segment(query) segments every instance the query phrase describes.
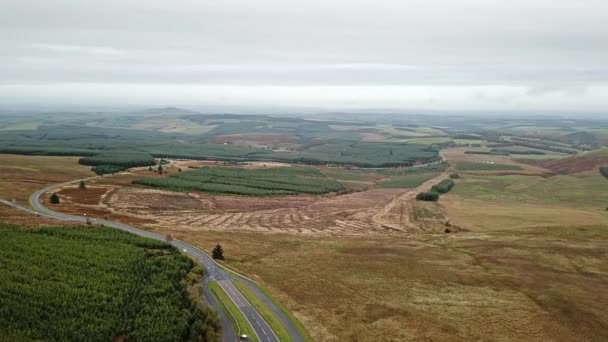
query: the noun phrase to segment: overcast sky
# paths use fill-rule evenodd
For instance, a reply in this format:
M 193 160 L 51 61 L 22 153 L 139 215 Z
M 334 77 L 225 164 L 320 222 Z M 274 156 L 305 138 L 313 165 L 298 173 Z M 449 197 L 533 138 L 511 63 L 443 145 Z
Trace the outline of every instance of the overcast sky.
M 79 0 L 1 0 L 0 8 L 0 103 L 202 105 L 300 106 L 334 108 L 388 108 L 440 110 L 601 111 L 608 110 L 608 0 L 322 0 L 194 0 L 190 1 L 126 0 L 85 1 Z

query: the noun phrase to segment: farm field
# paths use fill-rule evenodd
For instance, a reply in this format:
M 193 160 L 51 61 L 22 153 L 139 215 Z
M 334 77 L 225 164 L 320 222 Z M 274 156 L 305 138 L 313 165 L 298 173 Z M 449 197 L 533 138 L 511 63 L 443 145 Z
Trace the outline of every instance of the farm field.
M 422 173 L 420 174 L 413 174 L 402 176 L 394 176 L 389 179 L 379 184 L 380 187 L 387 188 L 415 188 L 419 186 L 425 182 L 431 179 L 438 177 L 440 175 L 437 173 Z
M 190 259 L 180 254 L 172 247 L 166 244 L 107 228 L 75 227 L 56 227 L 39 230 L 25 230 L 12 226 L 1 225 L 0 262 L 4 265 L 0 270 L 0 276 L 3 280 L 0 285 L 0 335 L 9 340 L 75 340 L 102 341 L 114 340 L 181 341 L 199 338 L 211 341 L 219 341 L 216 319 L 213 314 L 196 305 L 189 294 L 189 288 L 197 284 L 201 276 Z
M 496 164 L 489 162 L 482 163 L 468 162 L 456 162 L 456 169 L 460 171 L 483 171 L 506 170 L 521 170 L 523 169 L 520 165 L 500 164 Z

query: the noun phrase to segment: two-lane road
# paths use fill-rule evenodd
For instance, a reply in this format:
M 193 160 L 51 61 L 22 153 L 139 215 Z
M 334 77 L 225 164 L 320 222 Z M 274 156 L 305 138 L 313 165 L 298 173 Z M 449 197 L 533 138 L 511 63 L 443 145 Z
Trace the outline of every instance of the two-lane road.
M 179 240 L 169 242 L 177 248 L 189 254 L 200 262 L 204 269 L 205 277 L 203 281 L 203 289 L 205 298 L 218 313 L 221 319 L 223 342 L 234 342 L 237 338 L 237 333 L 227 313 L 212 294 L 207 285 L 209 281 L 217 281 L 222 288 L 247 320 L 261 342 L 280 342 L 279 338 L 260 314 L 234 285 L 232 281 L 236 279 L 242 280 L 245 285 L 250 287 L 253 291 L 268 307 L 284 325 L 292 340 L 298 342 L 303 342 L 304 339 L 291 320 L 264 295 L 250 279 L 229 273 L 220 265 L 215 262 L 210 256 L 196 247 Z M 65 221 L 85 223 L 88 219 L 84 216 L 72 215 L 54 211 L 47 208 L 41 203 L 40 198 L 45 193 L 81 181 L 77 180 L 74 181 L 52 185 L 35 192 L 30 199 L 30 203 L 34 210 L 0 198 L 1 203 L 26 211 L 32 214 Z M 133 227 L 122 223 L 100 219 L 91 218 L 94 224 L 99 224 L 118 229 L 147 238 L 165 241 L 165 236 Z M 92 177 L 86 180 L 96 178 Z

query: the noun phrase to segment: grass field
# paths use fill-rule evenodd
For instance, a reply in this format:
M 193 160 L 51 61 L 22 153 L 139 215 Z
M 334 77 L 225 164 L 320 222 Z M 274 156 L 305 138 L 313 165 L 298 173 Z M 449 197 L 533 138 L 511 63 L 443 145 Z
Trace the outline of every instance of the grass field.
M 210 248 L 219 241 L 225 246 L 227 263 L 264 282 L 281 303 L 285 304 L 307 328 L 315 341 L 353 340 L 360 341 L 399 340 L 584 340 L 608 338 L 605 316 L 608 298 L 596 295 L 608 291 L 605 245 L 608 241 L 607 226 L 538 228 L 513 233 L 507 226 L 503 232 L 488 232 L 484 234 L 432 235 L 416 235 L 403 239 L 391 237 L 381 238 L 315 238 L 281 234 L 194 232 L 174 232 L 178 236 L 205 248 Z
M 221 167 L 204 167 L 196 170 L 175 174 L 167 178 L 146 178 L 137 180 L 133 183 L 143 185 L 177 191 L 191 191 L 196 190 L 214 193 L 220 193 L 259 196 L 270 195 L 311 194 L 320 194 L 344 190 L 344 186 L 340 183 L 325 176 L 316 168 L 285 167 L 254 169 L 231 168 Z
M 193 275 L 194 263 L 167 244 L 107 228 L 67 227 L 48 228 L 41 230 L 24 230 L 5 225 L 0 227 L 0 265 L 0 279 L 0 335 L 7 340 L 76 340 L 99 341 L 120 340 L 171 341 L 188 341 L 198 337 L 208 340 L 219 340 L 215 315 L 194 304 L 187 287 L 198 283 L 202 274 Z
M 588 208 L 592 210 L 602 210 L 608 206 L 608 182 L 596 171 L 573 175 L 560 175 L 547 178 L 515 175 L 511 176 L 467 176 L 461 180 L 452 193 L 467 199 L 471 199 L 483 201 L 501 201 L 503 202 L 558 205 L 573 208 Z
M 35 156 L 27 156 L 0 154 L 0 197 L 7 199 L 15 198 L 22 203 L 27 203 L 29 196 L 35 191 L 40 189 L 49 184 L 63 182 L 80 178 L 94 176 L 94 173 L 90 171 L 90 167 L 79 165 L 77 157 L 57 157 Z
M 380 187 L 387 188 L 415 188 L 427 181 L 438 176 L 438 173 L 423 173 L 419 174 L 413 174 L 402 176 L 393 176 L 388 180 L 380 183 Z
M 250 337 L 254 342 L 259 341 L 253 329 L 245 317 L 242 313 L 230 298 L 216 281 L 211 281 L 208 285 L 210 290 L 216 297 L 223 307 L 229 314 L 230 318 L 234 322 L 238 335 L 246 335 Z
M 468 162 L 456 162 L 456 168 L 461 171 L 484 171 L 507 170 L 522 170 L 523 168 L 517 165 L 501 164 L 484 163 Z

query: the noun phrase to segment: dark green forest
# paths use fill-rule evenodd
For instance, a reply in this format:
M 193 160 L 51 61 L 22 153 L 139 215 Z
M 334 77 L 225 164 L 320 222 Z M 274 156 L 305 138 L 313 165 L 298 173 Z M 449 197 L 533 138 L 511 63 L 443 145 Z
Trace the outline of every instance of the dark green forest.
M 121 337 L 128 341 L 219 341 L 218 325 L 215 314 L 196 304 L 189 294 L 188 287 L 199 282 L 201 270 L 188 258 L 166 243 L 143 238 L 109 228 L 73 227 L 57 227 L 38 230 L 22 230 L 14 226 L 0 225 L 0 330 L 0 334 L 6 341 L 111 341 Z
M 425 163 L 437 160 L 437 147 L 424 145 L 390 142 L 363 142 L 358 140 L 358 133 L 333 131 L 329 128 L 328 123 L 314 123 L 281 130 L 276 125 L 268 129 L 271 133 L 278 130 L 292 133 L 300 142 L 298 149 L 288 152 L 279 152 L 260 148 L 214 143 L 211 135 L 189 135 L 178 133 L 166 133 L 132 129 L 63 125 L 43 125 L 34 130 L 19 130 L 5 131 L 0 137 L 0 153 L 8 153 L 30 155 L 82 156 L 86 165 L 124 165 L 116 164 L 98 164 L 104 160 L 109 161 L 115 158 L 106 156 L 115 154 L 138 153 L 144 153 L 156 158 L 177 158 L 236 162 L 249 161 L 275 161 L 318 165 L 323 164 L 350 165 L 362 167 L 379 167 L 408 166 L 420 162 Z M 221 125 L 226 129 L 232 127 L 232 133 L 252 128 L 243 123 Z M 223 131 L 213 131 L 215 135 Z
M 318 169 L 302 167 L 285 167 L 254 169 L 249 169 L 222 167 L 204 167 L 191 171 L 175 174 L 165 178 L 142 178 L 133 182 L 137 184 L 177 191 L 191 191 L 195 190 L 218 193 L 259 196 L 276 195 L 284 195 L 305 193 L 310 194 L 321 194 L 331 192 L 341 191 L 345 189 L 341 183 L 325 176 Z

